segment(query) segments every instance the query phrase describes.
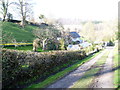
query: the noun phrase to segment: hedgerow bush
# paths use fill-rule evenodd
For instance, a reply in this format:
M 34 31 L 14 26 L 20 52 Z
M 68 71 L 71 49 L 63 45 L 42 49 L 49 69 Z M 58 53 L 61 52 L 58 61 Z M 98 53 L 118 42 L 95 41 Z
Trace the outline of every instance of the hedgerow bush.
M 60 66 L 76 60 L 80 60 L 86 56 L 86 53 L 83 51 L 58 51 L 42 52 L 32 52 L 28 51 L 28 52 L 16 50 L 4 49 L 2 49 L 2 82 L 3 88 L 7 88 L 18 87 L 20 83 L 18 82 L 22 82 L 23 84 L 29 80 L 30 79 L 37 76 L 42 78 L 45 74 L 50 73 L 54 73 L 54 69 L 58 66 Z
M 90 52 L 95 50 L 95 46 L 91 45 L 91 46 L 84 48 L 84 50 L 86 53 L 90 53 Z

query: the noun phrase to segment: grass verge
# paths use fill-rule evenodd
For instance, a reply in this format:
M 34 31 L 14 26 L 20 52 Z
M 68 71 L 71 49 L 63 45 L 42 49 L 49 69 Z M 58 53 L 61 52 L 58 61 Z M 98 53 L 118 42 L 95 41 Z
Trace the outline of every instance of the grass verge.
M 92 83 L 95 78 L 96 74 L 102 69 L 102 67 L 105 63 L 109 53 L 109 51 L 107 51 L 96 63 L 92 66 L 90 70 L 86 72 L 82 78 L 75 83 L 74 84 L 71 88 L 88 88 Z
M 120 69 L 116 69 L 118 70 L 115 70 L 114 75 L 114 88 L 118 88 L 120 83 L 120 75 L 119 71 Z M 118 53 L 118 47 L 116 46 L 114 50 L 114 68 L 119 66 L 118 63 L 118 58 L 120 58 L 120 55 Z
M 59 79 L 66 75 L 70 72 L 74 70 L 84 63 L 90 60 L 100 53 L 100 52 L 97 53 L 84 59 L 79 61 L 75 64 L 67 68 L 60 72 L 56 73 L 56 74 L 49 77 L 42 82 L 41 82 L 37 84 L 33 84 L 26 88 L 44 88 L 49 85 L 53 83 Z

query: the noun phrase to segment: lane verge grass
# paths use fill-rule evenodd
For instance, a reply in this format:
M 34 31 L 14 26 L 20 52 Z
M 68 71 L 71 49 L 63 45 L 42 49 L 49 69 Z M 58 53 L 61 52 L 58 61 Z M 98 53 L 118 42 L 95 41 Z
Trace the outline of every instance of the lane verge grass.
M 120 75 L 119 71 L 120 69 L 118 69 L 114 71 L 114 88 L 120 88 Z M 119 65 L 118 62 L 119 64 L 118 58 L 119 60 L 120 56 L 118 53 L 118 46 L 116 46 L 114 50 L 114 67 L 112 68 L 115 68 L 119 66 Z

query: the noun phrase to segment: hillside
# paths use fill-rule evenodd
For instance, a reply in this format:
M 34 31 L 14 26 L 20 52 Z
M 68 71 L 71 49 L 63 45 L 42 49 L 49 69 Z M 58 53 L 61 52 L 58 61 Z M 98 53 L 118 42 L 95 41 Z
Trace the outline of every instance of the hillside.
M 32 32 L 34 30 L 38 27 L 35 26 L 27 25 L 26 26 L 24 29 L 17 24 L 16 24 L 9 22 L 0 22 L 2 30 L 2 32 L 3 36 L 2 34 L 3 37 L 2 37 L 4 41 L 4 34 L 5 35 L 9 36 L 7 37 L 8 39 L 10 34 L 17 42 L 22 42 L 20 41 L 27 42 L 32 42 L 35 37 L 34 36 Z

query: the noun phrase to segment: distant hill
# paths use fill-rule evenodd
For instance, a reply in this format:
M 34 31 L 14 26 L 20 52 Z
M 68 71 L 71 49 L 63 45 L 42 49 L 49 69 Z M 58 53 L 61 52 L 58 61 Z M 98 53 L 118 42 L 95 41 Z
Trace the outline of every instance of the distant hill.
M 20 41 L 27 42 L 32 42 L 35 37 L 34 36 L 32 32 L 34 30 L 38 27 L 30 25 L 26 25 L 26 27 L 24 29 L 17 24 L 10 22 L 0 22 L 2 31 L 2 34 L 8 34 L 6 35 L 12 34 L 12 37 L 16 39 L 17 42 L 22 42 Z
M 87 23 L 89 21 L 84 21 L 81 19 L 79 19 L 75 18 L 77 19 L 64 18 L 59 18 L 58 21 L 59 22 L 63 25 L 78 25 Z M 91 21 L 92 23 L 97 24 L 102 23 L 102 21 Z

